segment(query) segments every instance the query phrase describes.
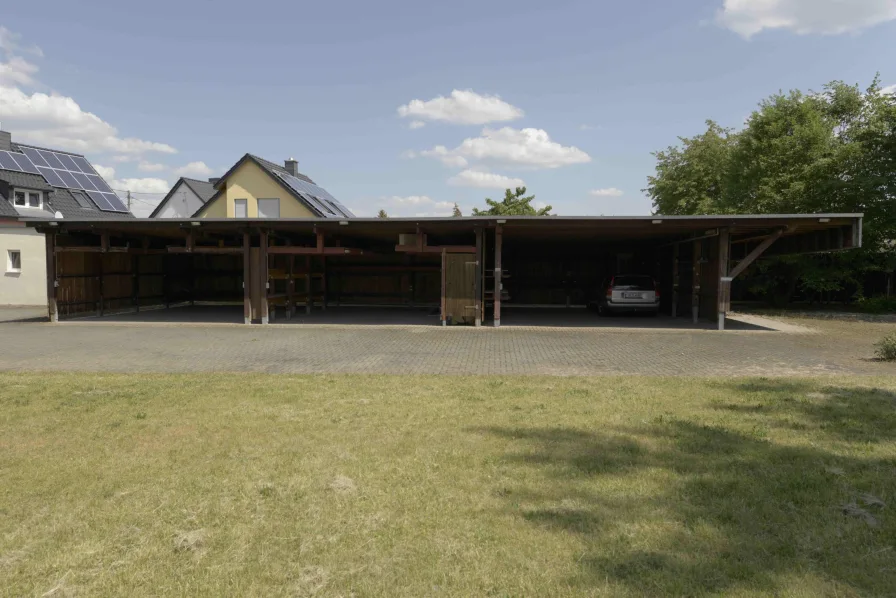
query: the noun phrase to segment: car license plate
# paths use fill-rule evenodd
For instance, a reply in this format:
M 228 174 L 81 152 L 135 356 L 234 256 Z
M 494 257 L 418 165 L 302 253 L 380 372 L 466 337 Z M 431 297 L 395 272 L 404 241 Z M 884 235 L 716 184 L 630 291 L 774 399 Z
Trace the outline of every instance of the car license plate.
M 643 294 L 641 293 L 636 293 L 626 292 L 628 293 L 623 293 L 623 298 L 628 299 L 643 299 Z

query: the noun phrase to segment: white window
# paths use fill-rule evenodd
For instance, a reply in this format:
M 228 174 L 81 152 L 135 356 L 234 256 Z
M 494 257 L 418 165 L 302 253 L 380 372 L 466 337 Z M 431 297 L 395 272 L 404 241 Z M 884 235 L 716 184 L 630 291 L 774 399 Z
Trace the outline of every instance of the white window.
M 247 205 L 247 199 L 234 199 L 234 218 L 248 218 Z
M 278 197 L 273 199 L 258 199 L 258 218 L 264 218 L 275 219 L 280 217 L 280 201 Z
M 8 250 L 7 268 L 7 272 L 16 273 L 21 272 L 21 250 Z
M 18 190 L 14 190 L 14 205 L 17 207 L 42 208 L 43 198 L 43 193 L 39 191 Z

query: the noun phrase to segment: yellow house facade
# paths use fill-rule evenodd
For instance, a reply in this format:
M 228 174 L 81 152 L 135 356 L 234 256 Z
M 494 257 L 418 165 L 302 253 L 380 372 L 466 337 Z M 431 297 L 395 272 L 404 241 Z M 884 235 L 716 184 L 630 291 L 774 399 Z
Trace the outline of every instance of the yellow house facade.
M 350 218 L 354 215 L 326 191 L 306 176 L 297 171 L 297 163 L 293 160 L 287 160 L 283 167 L 250 154 L 246 155 L 215 183 L 216 193 L 193 216 L 201 218 L 317 218 Z

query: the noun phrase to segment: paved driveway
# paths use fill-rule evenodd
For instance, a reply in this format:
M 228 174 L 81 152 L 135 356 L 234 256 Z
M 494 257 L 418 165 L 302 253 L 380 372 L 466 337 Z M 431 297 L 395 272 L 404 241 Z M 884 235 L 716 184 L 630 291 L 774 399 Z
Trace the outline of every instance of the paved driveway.
M 804 320 L 780 327 L 787 332 L 749 330 L 720 332 L 701 330 L 601 328 L 473 328 L 340 326 L 148 325 L 143 324 L 74 322 L 55 324 L 30 322 L 0 323 L 0 370 L 68 370 L 124 372 L 220 372 L 439 374 L 503 374 L 598 375 L 605 374 L 763 376 L 838 374 L 896 375 L 896 365 L 873 362 L 873 342 L 892 329 L 892 324 Z

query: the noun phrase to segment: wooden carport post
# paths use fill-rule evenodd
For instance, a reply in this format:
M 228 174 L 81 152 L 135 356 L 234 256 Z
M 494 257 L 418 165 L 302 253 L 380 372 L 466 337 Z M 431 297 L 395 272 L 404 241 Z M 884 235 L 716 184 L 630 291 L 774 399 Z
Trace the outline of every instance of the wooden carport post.
M 243 270 L 244 324 L 251 324 L 251 293 L 250 289 L 251 285 L 251 238 L 248 230 L 243 233 Z
M 493 327 L 500 327 L 501 323 L 501 306 L 502 284 L 502 249 L 503 231 L 502 227 L 499 223 L 495 230 L 495 251 L 494 282 L 494 287 L 493 302 L 494 306 Z
M 261 323 L 265 325 L 269 323 L 269 301 L 268 297 L 269 293 L 268 255 L 268 232 L 264 229 L 260 234 L 260 246 L 259 250 L 260 256 L 259 260 L 261 269 L 260 275 L 262 296 L 261 307 Z
M 680 244 L 676 242 L 673 246 L 673 264 L 672 287 L 672 299 L 671 314 L 673 318 L 677 318 L 678 305 L 679 301 L 679 264 Z
M 484 262 L 483 239 L 483 229 L 479 226 L 476 230 L 476 251 L 475 274 L 475 299 L 474 301 L 475 315 L 474 323 L 475 327 L 481 327 L 482 317 L 482 301 L 483 291 L 482 278 Z
M 441 306 L 441 326 L 447 326 L 447 250 L 443 248 L 441 254 L 441 296 L 440 300 Z
M 718 330 L 725 330 L 725 319 L 730 306 L 730 299 L 731 279 L 728 275 L 730 252 L 730 234 L 727 228 L 720 229 L 718 238 L 719 242 L 718 257 L 719 283 L 717 293 L 717 302 Z
M 691 298 L 692 308 L 692 321 L 696 324 L 699 318 L 700 290 L 700 261 L 702 258 L 702 239 L 693 241 L 692 276 L 692 294 Z
M 58 282 L 56 276 L 56 253 L 55 249 L 56 243 L 56 232 L 47 231 L 45 234 L 46 256 L 47 291 L 48 309 L 48 318 L 50 322 L 58 322 L 57 290 L 58 286 Z

